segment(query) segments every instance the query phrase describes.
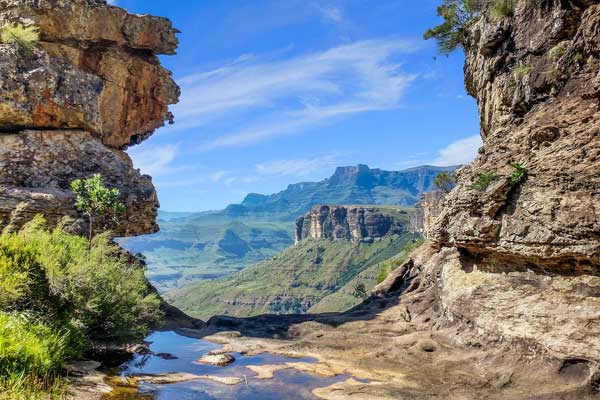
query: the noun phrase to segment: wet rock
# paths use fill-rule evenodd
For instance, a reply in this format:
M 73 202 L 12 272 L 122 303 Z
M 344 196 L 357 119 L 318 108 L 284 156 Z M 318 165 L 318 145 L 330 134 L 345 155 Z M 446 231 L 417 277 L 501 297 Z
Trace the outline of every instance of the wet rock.
M 170 353 L 156 353 L 155 356 L 165 360 L 173 360 L 178 359 L 178 357 Z
M 139 374 L 133 375 L 128 378 L 153 384 L 171 384 L 191 381 L 196 380 L 209 380 L 227 385 L 236 385 L 245 381 L 244 377 L 232 377 L 208 375 L 199 375 L 187 373 L 178 373 L 146 374 Z
M 205 364 L 217 366 L 225 366 L 230 364 L 234 362 L 235 358 L 231 355 L 226 353 L 222 354 L 207 353 L 202 357 L 195 362 Z

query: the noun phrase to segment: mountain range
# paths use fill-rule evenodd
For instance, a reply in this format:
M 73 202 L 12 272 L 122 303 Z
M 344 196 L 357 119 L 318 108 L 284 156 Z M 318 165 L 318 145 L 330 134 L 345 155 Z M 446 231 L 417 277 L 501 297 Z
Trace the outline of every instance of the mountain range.
M 293 225 L 296 218 L 310 210 L 313 206 L 323 204 L 355 204 L 412 206 L 417 202 L 421 194 L 434 188 L 433 179 L 442 171 L 453 171 L 456 167 L 421 166 L 400 171 L 387 171 L 379 169 L 372 169 L 365 165 L 337 167 L 332 176 L 319 182 L 304 182 L 289 185 L 284 191 L 269 195 L 251 193 L 239 204 L 229 205 L 223 210 L 194 213 L 159 212 L 158 223 L 161 229 L 157 234 L 120 239 L 120 243 L 131 252 L 143 254 L 148 264 L 148 277 L 161 292 L 183 287 L 188 284 L 228 276 L 246 267 L 271 257 L 293 244 Z

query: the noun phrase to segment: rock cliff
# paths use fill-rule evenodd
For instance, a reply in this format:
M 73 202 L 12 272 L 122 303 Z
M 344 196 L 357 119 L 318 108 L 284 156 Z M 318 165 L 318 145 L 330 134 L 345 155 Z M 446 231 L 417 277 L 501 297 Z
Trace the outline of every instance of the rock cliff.
M 178 100 L 179 90 L 168 71 L 160 66 L 156 54 L 174 54 L 177 44 L 176 31 L 166 18 L 132 15 L 101 0 L 0 0 L 0 26 L 12 23 L 33 24 L 39 28 L 40 42 L 32 52 L 24 52 L 8 44 L 0 44 L 0 225 L 16 228 L 36 214 L 43 213 L 51 224 L 64 216 L 73 216 L 72 230 L 85 230 L 85 223 L 74 208 L 69 185 L 72 180 L 101 172 L 108 185 L 121 189 L 127 211 L 115 231 L 120 236 L 155 232 L 158 200 L 150 177 L 141 175 L 123 150 L 144 140 L 156 129 L 172 119 L 167 107 Z
M 465 40 L 465 81 L 468 92 L 478 100 L 484 144 L 473 164 L 459 170 L 457 186 L 444 201 L 442 210 L 429 232 L 429 241 L 374 291 L 378 294 L 391 293 L 408 286 L 401 299 L 415 320 L 441 327 L 455 327 L 459 342 L 479 345 L 505 346 L 527 357 L 546 357 L 558 381 L 572 368 L 577 369 L 576 383 L 588 389 L 587 395 L 598 390 L 600 353 L 600 295 L 600 71 L 600 5 L 598 1 L 518 1 L 508 16 L 492 18 L 486 12 L 469 25 Z M 490 178 L 488 183 L 481 184 L 482 175 Z M 525 168 L 525 173 L 519 174 L 518 167 Z
M 359 241 L 367 241 L 393 234 L 400 234 L 408 231 L 408 226 L 402 223 L 400 219 L 396 219 L 382 207 L 354 206 L 333 206 L 324 205 L 313 207 L 310 212 L 298 218 L 296 222 L 294 235 L 296 243 L 307 238 L 323 238 Z M 406 210 L 389 207 L 389 211 L 409 214 Z
M 433 228 L 435 221 L 443 209 L 443 201 L 445 197 L 445 192 L 436 189 L 435 191 L 427 192 L 422 195 L 420 201 L 415 206 L 415 210 L 411 216 L 410 224 L 411 230 L 422 234 L 425 238 L 429 237 L 429 230 Z

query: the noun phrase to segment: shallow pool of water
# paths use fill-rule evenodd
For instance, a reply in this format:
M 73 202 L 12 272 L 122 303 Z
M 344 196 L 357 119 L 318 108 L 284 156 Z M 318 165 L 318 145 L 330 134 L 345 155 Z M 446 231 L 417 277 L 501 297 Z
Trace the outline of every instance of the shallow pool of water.
M 283 364 L 287 362 L 317 362 L 311 358 L 292 358 L 266 353 L 253 356 L 244 356 L 238 353 L 231 353 L 237 360 L 226 367 L 220 367 L 195 363 L 201 356 L 210 351 L 218 349 L 222 346 L 204 340 L 185 337 L 174 332 L 155 332 L 146 339 L 151 343 L 150 348 L 154 354 L 169 353 L 177 359 L 167 359 L 154 355 L 135 355 L 133 359 L 122 365 L 119 370 L 120 375 L 125 376 L 135 374 L 152 374 L 172 372 L 182 372 L 203 375 L 246 377 L 246 382 L 236 385 L 226 385 L 206 380 L 198 380 L 166 385 L 158 385 L 143 383 L 139 385 L 139 399 L 174 400 L 202 400 L 206 399 L 243 400 L 272 400 L 315 399 L 311 392 L 315 388 L 324 387 L 346 379 L 347 375 L 328 378 L 300 372 L 293 369 L 287 369 L 276 372 L 273 379 L 257 379 L 255 373 L 246 368 L 247 365 L 264 365 Z M 113 398 L 137 398 L 129 396 L 121 397 L 116 392 Z

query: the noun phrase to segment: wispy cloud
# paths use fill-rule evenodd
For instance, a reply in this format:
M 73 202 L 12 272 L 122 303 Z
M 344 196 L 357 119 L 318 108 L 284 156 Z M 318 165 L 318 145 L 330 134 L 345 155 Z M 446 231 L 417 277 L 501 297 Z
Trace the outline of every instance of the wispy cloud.
M 465 138 L 452 143 L 445 148 L 440 150 L 438 156 L 432 161 L 432 165 L 443 166 L 463 164 L 467 164 L 474 160 L 477 155 L 478 150 L 482 145 L 483 143 L 479 134 L 476 134 Z
M 236 130 L 230 130 L 201 144 L 200 149 L 205 151 L 225 147 L 246 145 L 282 135 L 293 133 L 310 126 L 343 116 L 368 111 L 393 109 L 400 106 L 405 91 L 415 76 L 402 72 L 399 56 L 417 49 L 414 43 L 394 38 L 361 41 L 337 47 L 321 52 L 298 56 L 285 60 L 267 60 L 254 56 L 244 56 L 232 63 L 217 69 L 196 73 L 178 80 L 182 86 L 182 98 L 180 103 L 173 108 L 178 122 L 170 130 L 197 128 L 218 120 L 240 119 L 244 123 L 236 124 Z
M 329 154 L 311 158 L 299 159 L 279 160 L 256 165 L 256 172 L 260 175 L 291 176 L 302 177 L 310 175 L 317 172 L 321 172 L 329 168 L 336 166 L 338 162 L 338 158 L 336 154 Z
M 179 146 L 176 144 L 166 144 L 168 145 L 154 146 L 144 146 L 134 147 L 128 151 L 134 162 L 134 166 L 140 169 L 142 173 L 157 177 L 168 175 L 187 169 L 185 166 L 174 166 L 173 163 L 179 153 Z
M 315 2 L 314 6 L 324 19 L 331 21 L 335 23 L 340 23 L 344 21 L 344 17 L 342 9 L 336 6 L 332 5 L 322 5 Z
M 407 157 L 403 160 L 397 162 L 394 164 L 400 168 L 408 168 L 423 165 L 446 166 L 468 164 L 476 158 L 479 149 L 483 144 L 480 135 L 472 135 L 451 143 L 447 146 L 437 151 L 425 152 L 420 152 Z

